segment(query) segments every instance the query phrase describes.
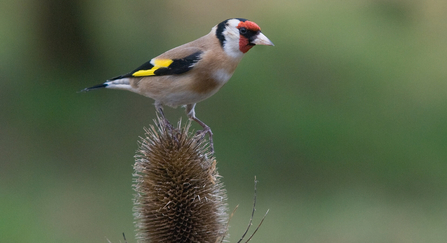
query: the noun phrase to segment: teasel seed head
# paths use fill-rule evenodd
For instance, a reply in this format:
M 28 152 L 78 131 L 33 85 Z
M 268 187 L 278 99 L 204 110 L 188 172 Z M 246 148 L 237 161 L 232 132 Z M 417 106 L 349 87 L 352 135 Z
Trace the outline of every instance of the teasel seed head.
M 218 173 L 214 156 L 206 150 L 208 143 L 201 137 L 192 135 L 190 131 L 190 121 L 183 128 L 180 121 L 176 129 L 166 123 L 164 119 L 159 118 L 155 126 L 151 125 L 146 131 L 145 137 L 141 139 L 140 147 L 137 153 L 134 168 L 134 189 L 136 193 L 134 201 L 134 214 L 137 231 L 138 242 L 166 243 L 173 242 L 219 242 L 226 234 L 227 229 L 226 224 L 228 219 L 225 189 Z

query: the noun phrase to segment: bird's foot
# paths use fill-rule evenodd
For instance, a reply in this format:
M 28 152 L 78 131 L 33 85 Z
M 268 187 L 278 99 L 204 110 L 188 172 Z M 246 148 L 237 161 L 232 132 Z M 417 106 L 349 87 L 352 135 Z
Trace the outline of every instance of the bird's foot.
M 199 141 L 203 139 L 206 135 L 207 134 L 209 135 L 210 151 L 212 153 L 214 153 L 213 136 L 213 134 L 210 127 L 208 126 L 204 126 L 204 129 L 196 132 L 196 136 L 200 136 Z
M 174 126 L 167 120 L 169 119 L 164 118 L 164 123 L 165 121 L 166 126 L 171 132 L 175 130 Z
M 163 128 L 163 127 L 171 132 L 175 129 L 173 125 L 170 123 L 168 119 L 166 119 L 163 115 L 160 120 L 159 118 L 158 126 L 159 128 Z
M 162 112 L 162 118 L 161 123 L 158 124 L 159 127 L 163 127 L 170 133 L 176 144 L 180 147 L 180 142 L 177 136 L 179 133 L 179 132 L 169 121 L 166 117 L 165 118 Z
M 179 133 L 179 131 L 165 118 L 164 118 L 166 126 L 168 129 L 173 138 L 179 147 L 180 147 L 180 142 L 177 136 Z

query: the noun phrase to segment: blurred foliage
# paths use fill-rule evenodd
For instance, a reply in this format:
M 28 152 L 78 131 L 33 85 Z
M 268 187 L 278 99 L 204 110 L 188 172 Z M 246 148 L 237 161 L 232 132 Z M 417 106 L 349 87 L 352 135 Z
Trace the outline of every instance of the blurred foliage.
M 128 71 L 166 50 L 206 34 L 212 26 L 229 17 L 243 17 L 257 22 L 276 47 L 254 47 L 244 58 L 230 82 L 217 95 L 197 105 L 197 116 L 213 128 L 219 170 L 229 194 L 230 208 L 241 205 L 231 223 L 231 241 L 237 241 L 248 221 L 251 208 L 253 176 L 258 177 L 258 221 L 266 209 L 270 208 L 270 214 L 253 240 L 257 242 L 444 242 L 446 238 L 447 200 L 447 81 L 447 31 L 446 2 L 433 0 L 289 1 L 190 1 L 107 1 L 5 0 L 0 3 L 0 233 L 2 242 L 106 242 L 105 237 L 115 243 L 124 231 L 129 241 L 134 243 L 132 209 L 132 166 L 138 138 L 155 117 L 152 100 L 128 92 L 108 90 L 79 94 L 77 91 Z M 166 109 L 169 120 L 186 119 L 183 110 Z

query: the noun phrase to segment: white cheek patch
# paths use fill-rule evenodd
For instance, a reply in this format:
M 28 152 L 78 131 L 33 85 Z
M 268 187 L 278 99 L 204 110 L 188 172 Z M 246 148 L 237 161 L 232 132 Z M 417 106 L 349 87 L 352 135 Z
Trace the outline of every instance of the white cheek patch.
M 225 83 L 231 78 L 232 74 L 228 73 L 226 70 L 222 69 L 219 69 L 213 73 L 213 78 L 218 81 L 224 83 Z
M 226 54 L 233 58 L 242 58 L 242 57 L 244 53 L 241 52 L 239 48 L 239 39 L 240 37 L 238 29 L 236 27 L 240 21 L 236 20 L 228 20 L 228 25 L 223 33 L 224 37 L 225 35 L 225 40 L 224 45 L 223 47 Z
M 224 50 L 227 55 L 233 58 L 242 58 L 242 57 L 244 53 L 241 52 L 239 48 L 239 39 L 234 39 L 226 38 L 225 42 L 224 43 Z

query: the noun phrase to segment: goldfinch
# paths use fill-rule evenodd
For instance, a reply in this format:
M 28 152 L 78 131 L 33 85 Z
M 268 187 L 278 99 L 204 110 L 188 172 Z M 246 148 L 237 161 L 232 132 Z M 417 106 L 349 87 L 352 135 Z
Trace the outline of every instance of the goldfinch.
M 156 109 L 166 121 L 168 125 L 169 123 L 164 116 L 162 105 L 166 105 L 174 108 L 178 106 L 185 106 L 188 118 L 200 124 L 204 128 L 198 133 L 204 134 L 209 133 L 211 151 L 214 151 L 211 128 L 195 116 L 195 107 L 197 103 L 206 99 L 214 94 L 230 79 L 239 63 L 246 52 L 256 45 L 274 45 L 261 31 L 261 28 L 255 23 L 246 19 L 238 18 L 232 18 L 224 21 L 213 27 L 210 33 L 198 39 L 172 49 L 150 60 L 131 72 L 108 80 L 102 84 L 86 88 L 82 92 L 100 88 L 105 88 L 127 90 L 146 96 L 155 100 Z

